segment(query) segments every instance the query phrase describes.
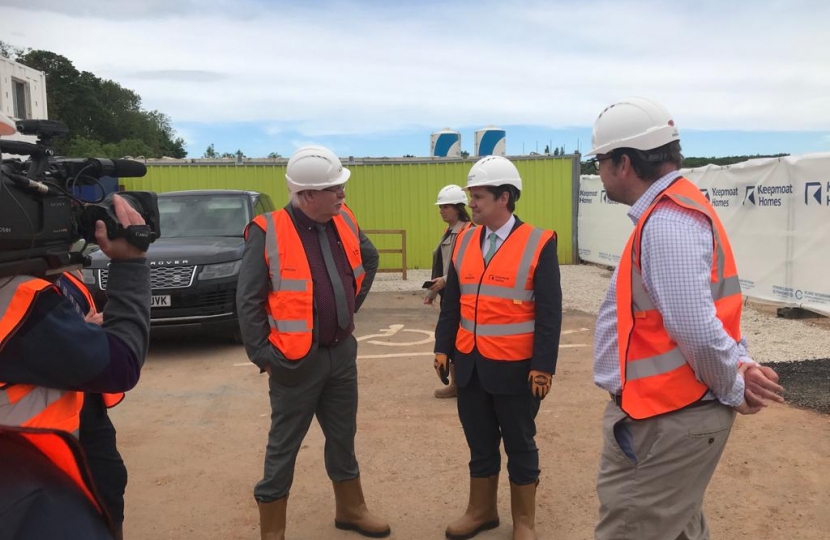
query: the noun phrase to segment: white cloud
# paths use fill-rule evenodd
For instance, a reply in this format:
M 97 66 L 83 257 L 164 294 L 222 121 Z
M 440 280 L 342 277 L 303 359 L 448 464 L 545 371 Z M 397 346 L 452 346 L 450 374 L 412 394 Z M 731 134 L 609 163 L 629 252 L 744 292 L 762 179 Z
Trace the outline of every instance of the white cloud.
M 310 2 L 306 4 L 244 0 L 237 2 L 86 0 L 71 3 L 41 0 L 5 1 L 28 9 L 0 7 L 1 18 L 21 31 L 14 45 L 51 50 L 68 57 L 79 67 L 138 91 L 146 107 L 163 111 L 177 122 L 265 121 L 267 135 L 276 135 L 289 126 L 310 139 L 327 135 L 383 132 L 416 125 L 434 129 L 448 125 L 529 124 L 556 127 L 590 125 L 605 105 L 632 94 L 661 100 L 673 113 L 681 129 L 830 130 L 830 49 L 826 43 L 826 21 L 830 19 L 830 4 L 799 2 L 697 2 L 691 7 L 651 1 L 519 2 L 463 2 L 396 7 L 380 2 Z

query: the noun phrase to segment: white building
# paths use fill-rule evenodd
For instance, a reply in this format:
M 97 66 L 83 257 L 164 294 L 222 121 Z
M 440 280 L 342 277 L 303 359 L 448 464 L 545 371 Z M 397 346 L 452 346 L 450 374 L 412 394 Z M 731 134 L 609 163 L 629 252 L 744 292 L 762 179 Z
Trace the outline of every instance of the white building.
M 44 73 L 4 57 L 0 57 L 0 110 L 8 117 L 14 120 L 33 119 L 48 119 L 47 110 L 46 79 Z M 17 134 L 5 138 L 16 140 L 23 140 L 34 142 L 35 137 L 25 136 Z

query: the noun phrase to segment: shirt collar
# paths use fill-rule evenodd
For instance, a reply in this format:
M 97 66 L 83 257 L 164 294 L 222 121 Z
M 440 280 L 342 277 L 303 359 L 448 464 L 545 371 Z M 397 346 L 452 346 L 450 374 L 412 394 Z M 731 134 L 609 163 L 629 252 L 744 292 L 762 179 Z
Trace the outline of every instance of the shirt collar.
M 656 197 L 681 175 L 680 171 L 675 170 L 668 173 L 655 181 L 639 199 L 631 207 L 627 214 L 635 225 L 645 212 L 651 205 Z
M 316 227 L 317 223 L 309 217 L 297 206 L 293 206 L 294 214 L 298 225 L 307 229 L 312 230 Z
M 508 237 L 516 221 L 515 217 L 512 213 L 507 222 L 501 227 L 497 230 L 494 231 L 487 226 L 485 233 L 485 238 L 489 237 L 489 233 L 495 232 L 499 239 L 503 241 Z

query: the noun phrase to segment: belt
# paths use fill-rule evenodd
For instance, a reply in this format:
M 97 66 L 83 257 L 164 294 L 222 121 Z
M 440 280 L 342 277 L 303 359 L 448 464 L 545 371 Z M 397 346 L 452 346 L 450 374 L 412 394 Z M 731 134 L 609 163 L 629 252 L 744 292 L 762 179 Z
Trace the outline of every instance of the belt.
M 677 410 L 683 410 L 707 405 L 713 403 L 717 402 L 717 400 L 711 399 L 701 399 Z M 608 392 L 611 399 L 617 406 L 621 408 L 622 398 L 621 394 L 615 394 Z

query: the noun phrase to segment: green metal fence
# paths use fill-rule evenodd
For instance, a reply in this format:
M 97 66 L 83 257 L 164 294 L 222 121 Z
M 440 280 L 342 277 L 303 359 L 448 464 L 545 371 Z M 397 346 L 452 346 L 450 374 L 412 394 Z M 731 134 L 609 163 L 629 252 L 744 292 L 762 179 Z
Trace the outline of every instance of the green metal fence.
M 464 185 L 473 160 L 435 160 L 418 158 L 410 160 L 363 159 L 344 164 L 353 172 L 347 186 L 346 202 L 355 213 L 362 229 L 402 229 L 406 231 L 406 255 L 408 268 L 430 268 L 431 255 L 445 229 L 435 204 L 438 191 L 447 184 Z M 522 220 L 536 226 L 556 230 L 559 238 L 558 251 L 561 264 L 576 263 L 574 194 L 578 191 L 578 156 L 533 156 L 512 158 L 522 176 L 524 189 L 515 211 Z M 159 192 L 196 189 L 243 189 L 268 193 L 278 206 L 288 202 L 284 179 L 285 159 L 270 163 L 216 164 L 179 163 L 173 164 L 148 164 L 148 174 L 142 179 L 122 179 L 127 189 L 153 190 Z M 379 249 L 393 250 L 401 247 L 399 235 L 371 235 L 372 240 Z M 401 268 L 401 254 L 385 253 L 381 257 L 381 268 Z

